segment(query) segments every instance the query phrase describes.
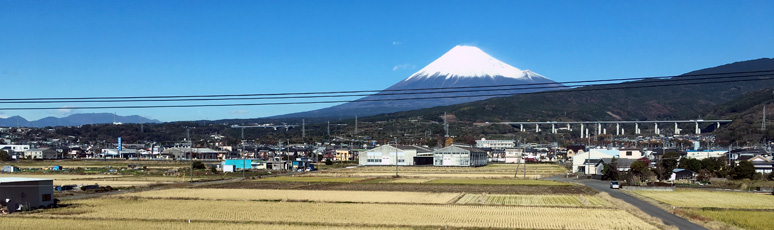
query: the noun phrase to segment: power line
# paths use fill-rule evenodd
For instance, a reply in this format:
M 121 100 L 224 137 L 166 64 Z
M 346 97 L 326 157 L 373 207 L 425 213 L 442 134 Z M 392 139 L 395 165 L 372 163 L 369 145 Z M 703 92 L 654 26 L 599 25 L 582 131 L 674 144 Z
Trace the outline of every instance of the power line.
M 690 81 L 690 77 L 703 76 L 711 76 L 735 74 L 744 74 L 767 73 L 774 72 L 774 70 L 762 70 L 758 71 L 745 71 L 718 73 L 696 74 L 691 74 L 664 76 L 650 77 L 624 78 L 597 80 L 572 81 L 562 82 L 534 83 L 515 84 L 503 85 L 477 86 L 445 87 L 414 89 L 397 89 L 345 91 L 300 92 L 286 93 L 250 94 L 224 94 L 202 95 L 185 95 L 163 96 L 122 96 L 100 97 L 86 97 L 34 98 L 0 98 L 0 101 L 28 101 L 51 100 L 98 100 L 121 99 L 151 99 L 174 98 L 199 98 L 222 97 L 240 97 L 263 96 L 276 96 L 299 95 L 334 94 L 363 93 L 414 91 L 431 90 L 444 90 L 455 89 L 478 88 L 494 88 L 516 86 L 531 86 L 540 85 L 563 84 L 573 84 L 601 82 L 620 81 L 647 80 L 656 80 L 660 79 L 669 80 L 679 80 L 683 78 Z
M 69 109 L 125 109 L 148 108 L 182 108 L 205 107 L 219 107 L 242 106 L 255 106 L 278 105 L 313 104 L 341 103 L 354 102 L 398 101 L 411 100 L 443 99 L 454 98 L 486 97 L 511 96 L 515 94 L 509 93 L 501 94 L 471 95 L 444 96 L 434 97 L 403 98 L 383 99 L 370 99 L 327 101 L 314 101 L 292 102 L 256 103 L 219 104 L 160 105 L 117 106 L 101 106 L 79 107 L 66 107 Z M 667 86 L 692 85 L 723 83 L 729 83 L 755 81 L 772 80 L 770 76 L 774 76 L 774 74 L 767 74 L 765 75 L 759 75 L 757 79 L 732 80 L 720 81 L 690 82 L 692 83 L 678 83 L 666 82 L 670 84 L 663 84 L 636 86 L 607 87 L 601 88 L 578 88 L 571 90 L 548 91 L 524 93 L 517 95 L 534 94 L 563 93 L 568 93 L 592 91 L 622 89 L 643 88 L 647 88 Z M 19 107 L 17 108 L 0 108 L 0 111 L 7 110 L 46 110 L 59 109 L 62 107 Z
M 215 98 L 195 98 L 161 99 L 115 99 L 107 100 L 103 99 L 63 100 L 33 100 L 11 101 L 11 99 L 0 99 L 0 104 L 25 104 L 48 103 L 106 103 L 129 102 L 166 102 L 189 101 L 213 101 L 236 100 L 266 100 L 289 99 L 328 98 L 363 96 L 383 96 L 406 95 L 431 94 L 444 94 L 448 93 L 473 92 L 507 91 L 524 90 L 549 89 L 567 89 L 575 87 L 588 86 L 600 86 L 622 84 L 645 84 L 669 81 L 688 81 L 711 80 L 734 78 L 761 77 L 761 74 L 718 77 L 692 78 L 682 80 L 664 79 L 659 79 L 652 81 L 642 81 L 618 83 L 600 84 L 590 85 L 586 84 L 582 85 L 567 85 L 570 84 L 577 84 L 577 82 L 603 82 L 611 80 L 594 80 L 563 82 L 541 83 L 530 83 L 524 85 L 548 85 L 543 87 L 520 87 L 502 88 L 508 85 L 488 86 L 475 86 L 461 87 L 441 88 L 446 91 L 417 92 L 397 93 L 359 94 L 329 95 L 286 96 L 282 97 L 273 96 L 271 97 L 237 97 Z M 494 88 L 496 87 L 501 89 L 477 89 L 461 91 L 454 90 L 458 88 Z M 423 91 L 428 89 L 406 89 L 401 91 Z M 430 89 L 435 90 L 435 87 Z

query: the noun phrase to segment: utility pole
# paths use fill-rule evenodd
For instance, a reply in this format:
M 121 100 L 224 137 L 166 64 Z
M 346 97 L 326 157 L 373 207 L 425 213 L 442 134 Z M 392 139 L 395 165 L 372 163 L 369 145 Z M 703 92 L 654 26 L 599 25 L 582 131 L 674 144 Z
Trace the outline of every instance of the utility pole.
M 328 121 L 327 124 L 327 135 L 330 136 L 331 136 L 330 131 L 330 121 Z
M 302 139 L 305 138 L 305 119 L 302 119 Z
M 449 136 L 448 124 L 447 119 L 447 114 L 448 113 L 444 112 L 444 128 L 446 133 L 445 136 L 446 137 L 448 138 Z
M 358 117 L 359 116 L 355 115 L 355 127 L 354 134 L 357 135 L 358 133 Z
M 188 128 L 186 129 L 187 133 L 187 139 L 189 146 L 189 155 L 191 175 L 190 176 L 190 182 L 193 183 L 193 172 L 194 174 L 193 167 L 193 152 L 191 151 L 193 147 L 192 145 L 192 141 L 190 137 L 190 129 Z

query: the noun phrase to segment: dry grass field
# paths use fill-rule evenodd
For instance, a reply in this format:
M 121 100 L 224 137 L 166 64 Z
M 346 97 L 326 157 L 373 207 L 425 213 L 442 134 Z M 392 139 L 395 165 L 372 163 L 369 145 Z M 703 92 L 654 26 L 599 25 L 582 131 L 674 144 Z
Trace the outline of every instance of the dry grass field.
M 37 178 L 47 179 L 62 180 L 87 180 L 96 179 L 113 178 L 117 178 L 122 176 L 114 175 L 87 175 L 65 174 L 23 174 L 16 173 L 12 174 L 0 174 L 0 177 L 14 177 Z
M 162 199 L 192 199 L 215 200 L 251 201 L 268 200 L 332 202 L 382 203 L 404 203 L 427 204 L 441 204 L 446 203 L 457 197 L 460 193 L 438 193 L 416 192 L 398 192 L 376 191 L 334 191 L 336 190 L 325 191 L 291 190 L 227 189 L 168 189 L 166 190 L 160 190 L 118 195 L 116 197 L 132 197 Z
M 482 184 L 491 185 L 536 185 L 559 186 L 568 186 L 573 184 L 563 182 L 542 180 L 532 180 L 510 179 L 480 179 L 458 178 L 442 178 L 438 179 L 432 180 L 426 183 L 435 184 L 455 184 L 478 185 L 484 185 Z
M 363 180 L 366 178 L 350 177 L 323 177 L 303 176 L 295 177 L 281 176 L 279 177 L 272 177 L 261 179 L 259 181 L 273 181 L 296 182 L 328 182 L 345 183 L 349 183 Z
M 768 230 L 774 228 L 774 224 L 770 223 L 773 218 L 774 220 L 774 212 L 770 211 L 750 211 L 728 210 L 691 210 L 690 212 L 694 214 L 720 221 L 730 224 L 734 226 L 749 230 Z
M 676 207 L 697 208 L 727 208 L 750 209 L 774 209 L 774 196 L 763 194 L 759 194 L 735 192 L 708 191 L 687 189 L 671 192 L 649 191 L 636 191 L 635 193 Z
M 694 219 L 712 229 L 718 228 L 722 229 L 728 227 L 724 226 L 715 226 L 724 224 L 746 229 L 772 229 L 772 225 L 769 220 L 774 217 L 774 196 L 767 194 L 759 194 L 739 192 L 709 191 L 693 189 L 680 189 L 674 192 L 636 191 L 636 194 L 649 198 L 661 203 L 671 206 L 678 207 L 678 211 L 688 218 Z M 711 221 L 720 221 L 721 223 Z
M 290 223 L 327 226 L 352 226 L 364 228 L 381 227 L 446 227 L 544 229 L 658 229 L 626 211 L 616 209 L 506 206 L 397 204 L 310 203 L 304 202 L 215 201 L 150 199 L 92 199 L 72 201 L 70 207 L 47 210 L 35 213 L 24 214 L 24 216 L 45 218 L 62 217 L 73 219 L 114 220 L 118 218 L 122 220 L 182 222 L 188 220 L 195 222 L 223 222 L 222 228 L 227 228 L 233 222 L 243 222 L 263 224 L 286 224 Z M 310 213 L 326 215 L 304 215 Z
M 507 205 L 530 206 L 555 206 L 578 207 L 611 207 L 611 204 L 603 199 L 595 196 L 571 195 L 515 195 L 493 194 L 465 194 L 462 198 L 457 201 L 457 204 L 490 204 Z
M 523 170 L 523 165 L 511 164 L 491 164 L 483 167 L 445 167 L 423 166 L 402 166 L 398 167 L 398 175 L 405 177 L 421 177 L 444 178 L 512 178 L 533 179 L 547 177 L 564 174 L 567 170 L 555 164 L 527 164 L 526 176 Z M 362 177 L 375 177 L 394 176 L 396 170 L 394 166 L 369 166 L 363 167 L 328 170 L 316 173 L 322 176 L 328 176 L 345 177 L 349 176 Z
M 326 230 L 350 230 L 363 229 L 362 227 L 344 226 L 297 225 L 287 224 L 236 223 L 235 222 L 225 223 L 219 222 L 183 221 L 156 221 L 134 220 L 121 220 L 87 219 L 43 218 L 32 218 L 6 217 L 0 216 L 0 221 L 5 229 L 52 229 L 71 230 L 94 229 L 106 229 L 127 230 L 150 229 L 178 230 L 199 229 L 203 230 L 220 229 L 226 228 L 240 230 L 256 229 L 275 230 L 304 230 L 312 228 Z M 369 229 L 412 229 L 410 228 L 392 228 L 371 226 Z

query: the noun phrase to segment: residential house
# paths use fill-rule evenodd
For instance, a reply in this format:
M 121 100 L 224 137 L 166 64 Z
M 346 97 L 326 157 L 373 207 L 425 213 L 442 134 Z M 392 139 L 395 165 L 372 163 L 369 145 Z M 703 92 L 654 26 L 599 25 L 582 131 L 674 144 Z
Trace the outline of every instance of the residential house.
M 597 159 L 618 157 L 618 150 L 611 150 L 591 149 L 593 150 L 579 154 L 577 154 L 572 158 L 573 166 L 572 172 L 584 172 L 588 174 L 594 173 L 593 167 L 587 167 L 590 165 L 595 165 L 599 161 L 586 161 L 592 159 Z
M 37 149 L 32 149 L 26 150 L 24 154 L 25 158 L 32 159 L 56 159 L 57 157 L 57 151 L 53 149 L 47 148 L 39 148 Z
M 696 173 L 690 170 L 679 168 L 675 168 L 677 169 L 674 169 L 672 174 L 669 179 L 669 181 L 682 180 L 692 180 L 696 178 Z
M 765 174 L 772 173 L 772 169 L 774 169 L 774 166 L 771 160 L 766 158 L 762 156 L 756 156 L 752 158 L 748 160 L 748 161 L 752 163 L 755 168 L 756 173 L 760 173 Z
M 504 162 L 507 163 L 521 163 L 521 159 L 523 154 L 524 149 L 518 148 L 508 148 L 510 149 L 505 149 L 505 158 Z
M 581 154 L 586 152 L 586 146 L 584 145 L 571 145 L 573 146 L 568 146 L 566 152 L 566 159 L 572 159 L 572 157 L 578 154 Z
M 644 156 L 642 151 L 641 149 L 631 148 L 622 148 L 618 150 L 619 152 L 618 154 L 619 158 L 624 159 L 638 159 L 643 157 Z

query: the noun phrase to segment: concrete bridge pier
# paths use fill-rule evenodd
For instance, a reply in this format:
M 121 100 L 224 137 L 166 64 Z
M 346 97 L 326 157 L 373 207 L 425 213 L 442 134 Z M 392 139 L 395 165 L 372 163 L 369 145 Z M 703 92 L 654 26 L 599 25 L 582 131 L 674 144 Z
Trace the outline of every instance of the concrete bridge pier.
M 616 126 L 616 136 L 620 135 L 620 124 L 617 123 Z
M 580 138 L 588 137 L 586 136 L 588 135 L 584 136 L 584 134 L 585 130 L 584 125 L 582 122 L 580 125 L 580 134 L 581 132 Z
M 678 123 L 675 123 L 675 127 L 674 132 L 676 135 L 679 135 L 681 130 L 679 127 Z
M 655 133 L 656 135 L 660 135 L 660 132 L 658 127 L 658 123 L 654 123 L 655 125 Z
M 699 125 L 697 121 L 695 124 L 695 134 L 701 134 L 701 128 L 700 130 Z

